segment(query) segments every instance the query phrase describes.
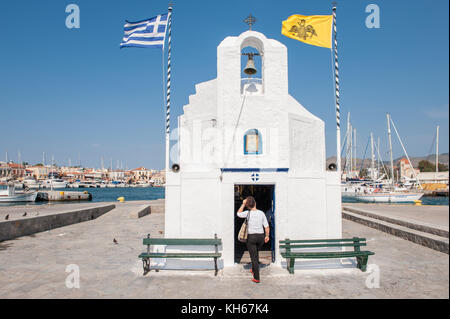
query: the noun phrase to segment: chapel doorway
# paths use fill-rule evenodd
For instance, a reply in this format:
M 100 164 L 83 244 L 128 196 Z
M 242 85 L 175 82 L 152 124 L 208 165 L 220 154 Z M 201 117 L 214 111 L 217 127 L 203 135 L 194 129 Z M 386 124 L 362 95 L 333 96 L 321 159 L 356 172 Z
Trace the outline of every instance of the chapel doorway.
M 250 263 L 250 257 L 245 243 L 238 241 L 238 233 L 245 219 L 237 217 L 236 213 L 241 205 L 243 200 L 248 196 L 253 196 L 255 199 L 257 208 L 265 213 L 270 227 L 270 241 L 264 245 L 259 254 L 260 264 L 269 264 L 275 261 L 275 191 L 275 185 L 234 185 L 234 198 L 235 202 L 234 207 L 234 240 L 235 246 L 234 251 L 235 263 L 245 264 Z

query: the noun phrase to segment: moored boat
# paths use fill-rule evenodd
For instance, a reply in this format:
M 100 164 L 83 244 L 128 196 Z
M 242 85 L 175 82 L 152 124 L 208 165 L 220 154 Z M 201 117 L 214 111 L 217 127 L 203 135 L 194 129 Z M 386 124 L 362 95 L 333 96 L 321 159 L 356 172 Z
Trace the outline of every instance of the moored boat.
M 36 199 L 38 193 L 36 192 L 20 192 L 20 193 L 15 191 L 15 187 L 12 185 L 8 185 L 8 188 L 5 190 L 0 190 L 0 202 L 34 202 Z
M 394 203 L 409 202 L 413 202 L 420 199 L 424 194 L 423 193 L 407 192 L 375 192 L 368 194 L 355 194 L 355 198 L 360 201 L 367 202 Z
M 61 189 L 67 187 L 67 182 L 62 179 L 55 178 L 51 178 L 46 180 L 42 183 L 42 187 L 45 188 Z
M 23 183 L 26 187 L 26 188 L 33 189 L 38 189 L 40 188 L 40 184 L 39 183 L 36 179 L 29 177 L 30 178 L 26 178 Z

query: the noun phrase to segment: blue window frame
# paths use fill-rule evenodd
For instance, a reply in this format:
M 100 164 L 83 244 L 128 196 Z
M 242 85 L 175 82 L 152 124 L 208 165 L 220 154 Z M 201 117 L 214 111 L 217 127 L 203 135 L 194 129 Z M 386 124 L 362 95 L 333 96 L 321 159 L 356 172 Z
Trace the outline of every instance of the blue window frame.
M 244 135 L 244 153 L 245 155 L 249 155 L 262 154 L 262 137 L 258 130 L 256 129 L 251 129 L 247 131 L 246 131 Z

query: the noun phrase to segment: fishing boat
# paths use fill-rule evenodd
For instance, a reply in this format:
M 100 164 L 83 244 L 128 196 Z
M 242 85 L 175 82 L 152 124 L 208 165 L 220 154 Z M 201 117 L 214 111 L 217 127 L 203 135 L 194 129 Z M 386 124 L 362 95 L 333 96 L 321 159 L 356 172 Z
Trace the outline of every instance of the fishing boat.
M 16 192 L 14 185 L 8 185 L 7 189 L 0 190 L 0 202 L 34 202 L 36 199 L 38 193 L 36 192 Z

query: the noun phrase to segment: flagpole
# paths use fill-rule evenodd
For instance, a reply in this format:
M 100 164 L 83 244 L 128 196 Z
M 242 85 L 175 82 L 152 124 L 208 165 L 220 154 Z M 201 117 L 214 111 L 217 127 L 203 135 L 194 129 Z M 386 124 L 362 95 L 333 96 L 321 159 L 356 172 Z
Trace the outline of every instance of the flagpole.
M 338 62 L 337 39 L 336 16 L 336 1 L 331 4 L 333 5 L 332 9 L 333 13 L 333 26 L 334 48 L 334 62 L 335 70 L 334 68 L 335 78 L 335 95 L 336 117 L 336 121 L 337 127 L 336 125 L 337 145 L 337 171 L 341 174 L 341 157 L 340 150 L 341 146 L 340 133 L 340 107 L 339 84 L 339 71 Z
M 171 23 L 172 9 L 173 9 L 171 4 L 169 4 L 168 11 L 168 56 L 167 75 L 166 110 L 166 150 L 165 169 L 166 175 L 169 171 L 169 167 L 170 157 L 169 159 L 170 151 L 170 107 L 171 85 Z

